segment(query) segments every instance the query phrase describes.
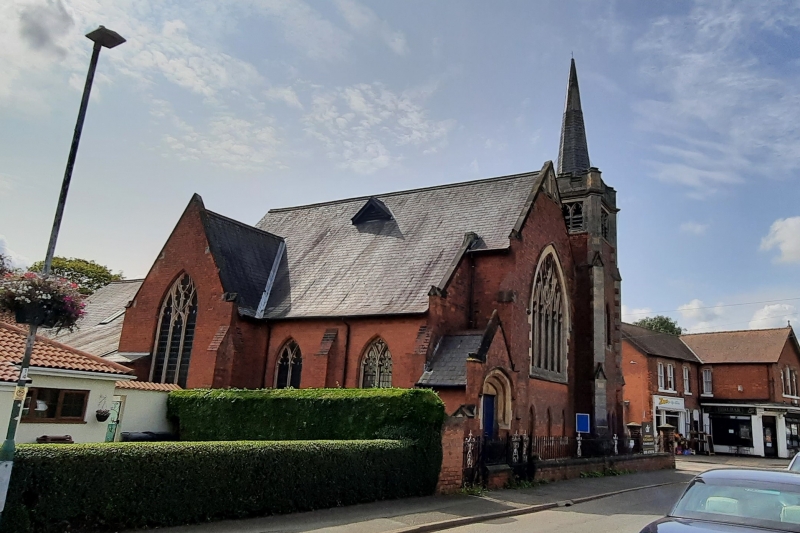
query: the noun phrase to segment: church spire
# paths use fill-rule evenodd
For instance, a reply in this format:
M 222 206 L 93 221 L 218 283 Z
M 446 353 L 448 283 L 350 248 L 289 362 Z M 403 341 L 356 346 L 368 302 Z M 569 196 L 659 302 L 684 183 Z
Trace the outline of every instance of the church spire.
M 590 166 L 583 116 L 581 106 L 578 81 L 574 57 L 571 62 L 564 115 L 562 121 L 562 126 L 558 162 L 558 174 L 585 172 Z

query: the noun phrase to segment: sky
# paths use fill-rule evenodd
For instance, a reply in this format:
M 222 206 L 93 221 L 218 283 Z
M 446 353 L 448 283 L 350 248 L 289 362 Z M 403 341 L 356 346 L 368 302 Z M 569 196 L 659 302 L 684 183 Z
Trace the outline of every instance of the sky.
M 129 42 L 101 54 L 56 254 L 91 259 L 133 278 L 145 276 L 193 193 L 199 193 L 209 209 L 253 225 L 270 209 L 537 170 L 557 153 L 570 56 L 576 60 L 591 160 L 618 194 L 618 238 L 624 320 L 631 321 L 656 313 L 668 315 L 693 332 L 800 325 L 800 60 L 800 3 L 791 1 L 729 2 L 721 0 L 676 2 L 407 0 L 401 2 L 261 0 L 7 0 L 0 7 L 0 250 L 21 267 L 44 256 L 92 46 L 84 35 L 101 24 L 120 33 Z

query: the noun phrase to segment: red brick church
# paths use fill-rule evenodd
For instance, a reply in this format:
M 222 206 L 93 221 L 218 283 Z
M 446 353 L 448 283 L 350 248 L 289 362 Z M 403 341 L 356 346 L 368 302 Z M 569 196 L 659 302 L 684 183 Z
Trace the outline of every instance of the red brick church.
M 620 360 L 620 277 L 616 263 L 616 192 L 602 180 L 600 171 L 590 165 L 574 60 L 570 71 L 557 168 L 550 161 L 534 172 L 268 211 L 254 227 L 206 210 L 200 197 L 194 195 L 125 314 L 118 353 L 130 359 L 140 379 L 192 387 L 429 387 L 440 393 L 449 414 L 468 418 L 467 427 L 491 437 L 511 430 L 544 436 L 573 435 L 575 412 L 590 413 L 593 433 L 621 433 L 622 411 Z

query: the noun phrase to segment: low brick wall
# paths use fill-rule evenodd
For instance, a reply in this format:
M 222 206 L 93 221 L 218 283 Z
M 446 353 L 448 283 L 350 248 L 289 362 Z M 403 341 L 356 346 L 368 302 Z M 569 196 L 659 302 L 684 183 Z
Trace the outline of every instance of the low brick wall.
M 638 472 L 671 469 L 675 469 L 675 456 L 671 454 L 648 454 L 646 455 L 628 455 L 608 457 L 588 458 L 579 458 L 539 461 L 536 465 L 535 479 L 553 481 L 571 479 L 580 477 L 581 473 L 600 472 L 610 468 L 618 470 L 629 470 Z

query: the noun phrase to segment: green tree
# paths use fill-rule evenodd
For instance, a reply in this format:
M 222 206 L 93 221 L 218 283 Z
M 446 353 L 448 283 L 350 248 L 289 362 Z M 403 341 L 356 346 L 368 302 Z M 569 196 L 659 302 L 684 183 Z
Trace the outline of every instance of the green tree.
M 660 315 L 656 315 L 657 316 L 643 318 L 633 323 L 634 325 L 654 331 L 676 335 L 681 335 L 685 330 L 679 326 L 676 321 L 666 316 Z
M 83 294 L 88 295 L 113 281 L 117 281 L 123 279 L 122 273 L 114 274 L 108 267 L 99 264 L 93 261 L 75 258 L 54 257 L 51 272 L 55 275 L 65 278 L 77 284 L 79 291 Z M 41 272 L 44 265 L 44 261 L 40 261 L 33 264 L 29 270 L 36 272 Z
M 0 253 L 0 277 L 4 276 L 5 274 L 13 271 L 10 261 L 6 256 Z

